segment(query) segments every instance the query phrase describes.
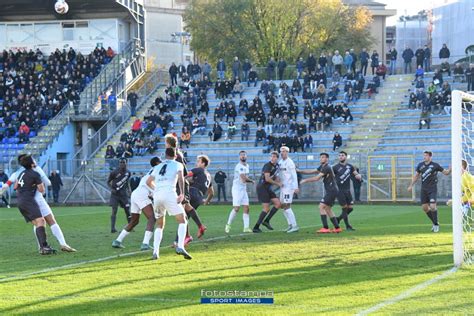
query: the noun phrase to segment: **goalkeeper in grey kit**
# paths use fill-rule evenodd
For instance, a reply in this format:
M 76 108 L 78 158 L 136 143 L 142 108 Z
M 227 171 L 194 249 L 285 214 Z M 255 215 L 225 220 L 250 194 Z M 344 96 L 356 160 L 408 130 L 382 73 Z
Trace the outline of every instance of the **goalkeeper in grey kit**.
M 113 233 L 117 232 L 115 225 L 116 223 L 116 217 L 119 206 L 123 208 L 128 222 L 130 222 L 131 215 L 130 214 L 129 184 L 129 180 L 131 175 L 127 168 L 127 159 L 121 158 L 119 161 L 119 167 L 111 172 L 107 182 L 110 188 L 111 188 L 110 205 L 112 207 L 111 224 L 111 232 Z

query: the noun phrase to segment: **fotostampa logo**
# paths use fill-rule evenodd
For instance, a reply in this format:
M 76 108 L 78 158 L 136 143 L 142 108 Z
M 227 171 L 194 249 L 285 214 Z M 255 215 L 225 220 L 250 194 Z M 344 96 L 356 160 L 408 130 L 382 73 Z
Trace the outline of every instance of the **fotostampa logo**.
M 274 304 L 274 294 L 272 290 L 257 290 L 253 291 L 233 290 L 206 290 L 202 289 L 201 292 L 201 304 Z

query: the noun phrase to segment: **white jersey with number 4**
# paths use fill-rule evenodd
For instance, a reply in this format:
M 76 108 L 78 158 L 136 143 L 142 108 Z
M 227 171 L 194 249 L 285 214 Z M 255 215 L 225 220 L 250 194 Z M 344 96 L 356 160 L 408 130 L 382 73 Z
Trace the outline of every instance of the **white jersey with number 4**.
M 247 164 L 243 165 L 240 161 L 234 168 L 234 174 L 232 190 L 232 198 L 233 202 L 232 203 L 234 207 L 245 206 L 249 206 L 249 200 L 247 190 L 246 182 L 242 180 L 240 176 L 243 174 L 249 174 L 249 165 Z
M 177 199 L 176 187 L 179 172 L 183 172 L 183 164 L 179 163 L 174 160 L 165 160 L 157 166 L 155 166 L 151 174 L 154 178 L 155 188 L 153 196 L 155 217 L 158 218 L 162 217 L 167 213 L 174 216 L 185 213 L 184 208 L 182 204 L 178 204 Z

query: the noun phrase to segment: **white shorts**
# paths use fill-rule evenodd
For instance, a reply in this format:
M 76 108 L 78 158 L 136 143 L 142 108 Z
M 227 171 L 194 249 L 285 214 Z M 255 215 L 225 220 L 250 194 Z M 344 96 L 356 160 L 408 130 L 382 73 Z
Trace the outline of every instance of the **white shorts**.
M 182 204 L 177 202 L 177 196 L 176 192 L 171 191 L 165 192 L 167 191 L 162 191 L 153 195 L 154 204 L 153 204 L 155 216 L 156 219 L 163 217 L 167 213 L 170 215 L 175 216 L 181 214 L 185 214 L 184 208 Z
M 49 205 L 43 196 L 39 191 L 36 191 L 35 196 L 35 200 L 38 205 L 39 208 L 43 217 L 45 217 L 53 213 Z
M 288 190 L 283 188 L 283 189 L 280 190 L 280 202 L 284 204 L 291 204 L 293 199 L 294 191 L 295 190 Z
M 152 204 L 152 202 L 148 195 L 148 190 L 137 189 L 132 192 L 131 197 L 131 201 L 130 212 L 133 214 L 140 214 L 142 213 L 142 209 L 146 207 L 147 206 Z
M 249 205 L 249 199 L 247 191 L 240 188 L 238 188 L 232 187 L 232 204 L 234 207 L 247 206 Z

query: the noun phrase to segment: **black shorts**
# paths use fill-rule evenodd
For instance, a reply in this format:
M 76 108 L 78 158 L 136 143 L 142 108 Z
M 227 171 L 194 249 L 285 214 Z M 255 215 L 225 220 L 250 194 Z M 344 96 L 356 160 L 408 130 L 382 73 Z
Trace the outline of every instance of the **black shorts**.
M 42 216 L 41 212 L 38 205 L 34 199 L 34 197 L 26 199 L 28 198 L 21 199 L 23 198 L 18 198 L 17 203 L 18 209 L 19 207 L 20 212 L 23 216 L 25 218 L 26 222 L 30 222 L 38 218 L 41 218 Z
M 270 203 L 271 201 L 271 199 L 277 198 L 276 193 L 271 190 L 270 186 L 262 184 L 258 184 L 257 187 L 257 196 L 260 203 Z
M 324 197 L 322 198 L 320 203 L 322 203 L 328 206 L 332 207 L 338 195 L 338 191 L 326 191 Z
M 181 204 L 184 205 L 190 203 L 190 190 L 189 192 L 190 187 L 189 182 L 185 180 L 184 183 L 184 198 Z M 181 193 L 179 187 L 179 185 L 177 185 L 176 190 L 177 194 L 180 195 Z
M 130 207 L 130 201 L 128 196 L 124 194 L 111 194 L 110 198 L 110 202 L 109 204 L 111 207 L 116 208 L 119 206 L 125 209 Z
M 353 205 L 354 203 L 350 190 L 340 190 L 337 197 L 340 205 L 342 206 L 349 205 Z
M 435 188 L 423 189 L 422 187 L 421 192 L 420 200 L 421 204 L 437 203 L 437 188 Z
M 196 210 L 197 210 L 199 206 L 203 204 L 203 196 L 200 191 L 196 188 L 192 187 L 190 187 L 189 192 L 190 201 L 189 201 L 192 207 Z

